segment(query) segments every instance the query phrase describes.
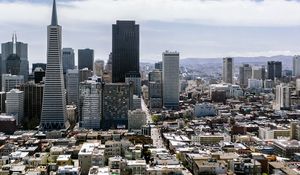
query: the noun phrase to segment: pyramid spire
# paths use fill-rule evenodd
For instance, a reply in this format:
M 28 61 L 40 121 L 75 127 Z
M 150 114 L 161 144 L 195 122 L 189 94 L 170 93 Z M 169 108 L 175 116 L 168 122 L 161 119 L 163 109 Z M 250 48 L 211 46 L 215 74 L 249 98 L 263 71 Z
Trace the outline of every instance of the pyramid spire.
M 53 4 L 52 13 L 51 25 L 54 26 L 58 25 L 57 15 L 56 4 L 56 0 L 53 0 Z

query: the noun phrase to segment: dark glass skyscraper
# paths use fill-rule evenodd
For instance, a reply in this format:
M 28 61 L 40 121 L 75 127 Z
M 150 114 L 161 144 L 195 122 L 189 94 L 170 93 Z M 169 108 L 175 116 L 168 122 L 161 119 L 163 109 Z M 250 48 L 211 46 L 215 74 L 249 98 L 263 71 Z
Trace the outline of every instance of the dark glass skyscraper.
M 88 69 L 93 71 L 94 59 L 94 50 L 90 49 L 86 48 L 88 49 L 79 49 L 78 52 L 78 67 L 79 71 L 81 69 L 88 68 Z
M 268 79 L 274 80 L 276 78 L 280 79 L 281 77 L 282 79 L 282 62 L 276 61 L 270 61 L 266 64 L 268 64 L 267 67 L 268 75 Z
M 112 81 L 113 83 L 120 82 L 125 82 L 125 76 L 134 72 L 139 74 L 139 25 L 135 24 L 135 21 L 117 21 L 117 23 L 112 25 Z

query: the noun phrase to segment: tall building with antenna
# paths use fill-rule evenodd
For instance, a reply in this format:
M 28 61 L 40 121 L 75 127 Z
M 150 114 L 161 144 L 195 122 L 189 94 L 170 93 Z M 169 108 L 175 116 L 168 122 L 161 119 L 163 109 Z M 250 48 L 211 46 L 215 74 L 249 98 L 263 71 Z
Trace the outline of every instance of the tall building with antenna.
M 66 116 L 66 100 L 64 90 L 64 81 L 62 63 L 61 53 L 62 41 L 62 27 L 58 25 L 56 6 L 56 1 L 54 0 L 53 1 L 52 18 L 51 23 L 48 27 L 48 33 L 47 60 L 47 64 L 45 82 L 43 101 L 40 128 L 43 130 L 47 130 L 64 129 L 68 126 Z
M 11 42 L 3 43 L 1 47 L 2 47 L 1 52 L 2 50 L 1 63 L 0 61 L 1 65 L 0 67 L 2 75 L 3 74 L 22 75 L 24 76 L 24 80 L 27 81 L 29 72 L 28 51 L 28 46 L 27 44 L 22 42 L 18 42 L 16 33 L 14 33 L 12 37 L 12 41 Z

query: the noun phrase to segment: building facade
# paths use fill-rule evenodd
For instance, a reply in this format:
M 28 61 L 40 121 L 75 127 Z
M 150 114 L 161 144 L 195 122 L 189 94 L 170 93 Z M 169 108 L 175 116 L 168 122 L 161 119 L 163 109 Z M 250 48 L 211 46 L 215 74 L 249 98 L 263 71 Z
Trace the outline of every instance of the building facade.
M 139 73 L 139 25 L 134 22 L 136 21 L 117 21 L 117 23 L 112 25 L 112 83 L 125 83 L 125 75 L 131 72 Z
M 233 59 L 233 58 L 227 57 L 228 58 L 223 58 L 223 82 L 233 84 L 234 66 Z
M 64 81 L 62 63 L 61 55 L 62 35 L 62 28 L 58 25 L 56 7 L 56 0 L 53 1 L 52 18 L 51 23 L 48 27 L 47 64 L 44 90 L 43 99 L 40 128 L 44 130 L 64 129 L 68 126 L 66 114 L 66 99 L 64 87 Z
M 130 110 L 132 106 L 133 93 L 133 89 L 131 84 L 119 83 L 108 83 L 103 85 L 103 113 L 102 128 L 104 129 L 127 128 L 128 122 L 128 110 Z
M 63 69 L 63 73 L 66 74 L 68 69 L 74 69 L 75 67 L 75 54 L 73 49 L 71 48 L 63 48 L 62 51 L 62 57 Z
M 81 114 L 81 119 L 80 124 L 82 128 L 93 129 L 99 130 L 100 129 L 100 125 L 102 113 L 102 99 L 101 101 L 102 93 L 102 83 L 97 80 L 99 79 L 94 79 L 92 80 L 88 80 L 80 84 L 80 96 L 81 110 L 80 108 Z
M 17 89 L 13 89 L 6 93 L 6 112 L 8 115 L 12 115 L 15 117 L 17 126 L 18 125 L 22 125 L 21 124 L 23 120 L 24 114 L 24 92 Z
M 94 59 L 94 50 L 87 48 L 85 49 L 79 49 L 78 52 L 78 69 L 80 69 L 89 68 L 87 69 L 93 71 Z
M 162 76 L 163 84 L 163 105 L 168 108 L 178 108 L 179 106 L 179 57 L 179 53 L 177 52 L 171 52 L 167 51 L 163 53 L 163 72 Z
M 239 69 L 239 78 L 240 86 L 245 88 L 246 87 L 248 86 L 248 80 L 251 79 L 252 75 L 252 68 L 249 64 L 246 64 L 242 65 Z
M 15 88 L 19 85 L 23 84 L 24 82 L 24 76 L 22 75 L 16 75 L 6 74 L 2 74 L 2 91 L 6 92 L 10 91 L 10 90 Z
M 268 79 L 269 79 L 273 80 L 282 78 L 282 62 L 276 61 L 270 61 L 267 63 Z
M 33 129 L 37 127 L 39 125 L 40 121 L 43 98 L 43 94 L 44 86 L 43 84 L 37 84 L 30 82 L 29 82 L 19 86 L 20 91 L 23 91 L 24 93 L 24 127 L 28 129 Z
M 76 69 L 70 69 L 68 71 L 67 69 L 66 80 L 67 100 L 67 104 L 75 104 L 77 107 L 79 100 L 79 71 Z

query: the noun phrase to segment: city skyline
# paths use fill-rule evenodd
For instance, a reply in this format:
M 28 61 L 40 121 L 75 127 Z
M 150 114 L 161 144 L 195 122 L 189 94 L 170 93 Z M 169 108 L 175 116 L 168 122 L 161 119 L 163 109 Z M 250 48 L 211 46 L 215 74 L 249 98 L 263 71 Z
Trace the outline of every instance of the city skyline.
M 288 55 L 300 54 L 297 47 L 300 43 L 297 33 L 300 29 L 300 16 L 297 12 L 300 8 L 300 3 L 296 1 L 235 1 L 176 1 L 168 0 L 163 3 L 159 0 L 149 1 L 115 1 L 109 0 L 99 1 L 95 0 L 69 1 L 58 1 L 58 10 L 61 15 L 61 23 L 64 27 L 63 47 L 71 47 L 75 49 L 91 48 L 95 50 L 95 59 L 101 59 L 106 61 L 111 50 L 111 25 L 117 20 L 134 20 L 140 24 L 141 46 L 141 62 L 152 62 L 160 60 L 160 53 L 167 49 L 180 51 L 182 58 L 193 57 L 202 58 L 219 57 Z M 19 40 L 29 44 L 29 62 L 46 62 L 46 40 L 45 36 L 46 30 L 42 27 L 47 25 L 47 18 L 50 14 L 49 6 L 50 1 L 32 1 L 6 0 L 0 2 L 0 10 L 4 15 L 0 16 L 2 30 L 0 36 L 2 43 L 9 41 L 14 30 L 18 33 Z M 132 3 L 136 4 L 136 8 L 132 9 L 129 8 Z M 15 15 L 15 10 L 24 15 Z M 169 7 L 173 10 L 166 11 Z M 156 9 L 160 13 L 155 13 Z

